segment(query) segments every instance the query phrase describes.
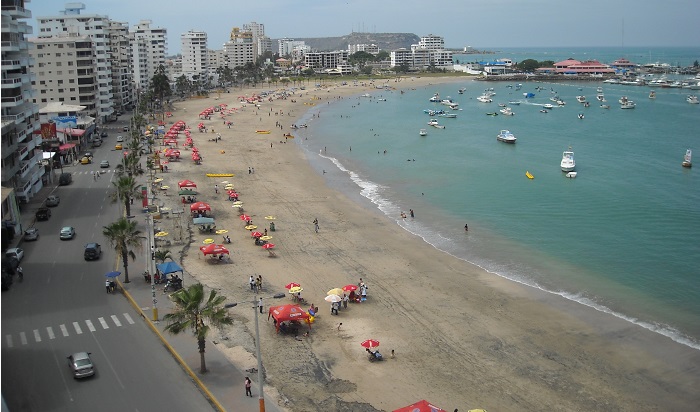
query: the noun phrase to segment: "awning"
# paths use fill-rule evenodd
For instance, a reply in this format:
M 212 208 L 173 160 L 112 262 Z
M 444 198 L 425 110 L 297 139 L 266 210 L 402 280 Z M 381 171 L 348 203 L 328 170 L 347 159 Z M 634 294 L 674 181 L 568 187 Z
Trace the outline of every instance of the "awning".
M 183 272 L 183 269 L 175 262 L 170 261 L 165 263 L 159 264 L 156 266 L 158 270 L 161 273 L 165 275 L 172 273 L 179 272 Z
M 43 157 L 41 157 L 45 160 L 50 159 L 57 153 L 55 152 L 43 152 Z
M 66 143 L 68 144 L 63 144 L 59 146 L 59 150 L 61 151 L 65 151 L 71 149 L 77 145 L 74 143 Z
M 57 132 L 59 132 L 70 135 L 75 137 L 82 136 L 85 132 L 85 130 L 76 128 L 67 128 L 63 129 L 57 129 Z

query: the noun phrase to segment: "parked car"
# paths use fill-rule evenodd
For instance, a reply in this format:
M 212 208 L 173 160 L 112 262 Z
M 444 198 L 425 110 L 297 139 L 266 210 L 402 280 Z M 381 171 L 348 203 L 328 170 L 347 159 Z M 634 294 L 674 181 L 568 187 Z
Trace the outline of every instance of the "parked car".
M 37 211 L 35 215 L 37 221 L 43 221 L 48 220 L 51 216 L 51 210 L 45 207 L 40 207 Z
M 100 168 L 109 168 L 110 166 L 109 161 L 105 160 L 104 160 L 100 162 Z
M 73 375 L 75 379 L 92 376 L 95 374 L 95 370 L 94 366 L 90 357 L 91 353 L 89 352 L 77 352 L 67 357 Z
M 100 244 L 95 243 L 88 243 L 85 247 L 84 255 L 84 259 L 89 261 L 90 260 L 95 260 L 99 259 L 102 253 Z
M 5 253 L 5 258 L 6 258 L 10 260 L 15 259 L 17 263 L 21 263 L 24 253 L 23 249 L 19 248 L 9 248 Z
M 34 241 L 38 240 L 39 235 L 39 231 L 37 228 L 29 227 L 24 233 L 24 240 L 27 241 Z
M 109 137 L 108 136 L 108 135 L 107 131 L 103 131 L 100 133 L 100 137 L 103 138 Z
M 83 156 L 80 161 L 80 163 L 84 165 L 89 164 L 92 162 L 92 158 L 87 156 Z
M 68 226 L 61 228 L 60 235 L 60 239 L 63 240 L 67 240 L 75 238 L 75 228 Z
M 92 142 L 92 147 L 98 147 L 102 145 L 102 139 L 100 138 L 94 138 Z
M 124 140 L 123 136 L 119 135 L 118 137 L 117 135 L 116 141 L 119 142 L 123 142 Z
M 121 150 L 123 149 L 123 145 L 121 143 L 117 143 L 115 146 L 115 150 Z
M 60 201 L 60 199 L 58 195 L 51 195 L 49 196 L 48 196 L 45 203 L 47 207 L 54 207 L 59 205 Z
M 59 185 L 63 186 L 64 185 L 69 185 L 72 181 L 72 174 L 70 173 L 62 173 L 59 178 Z
M 124 126 L 123 129 L 124 133 L 125 132 L 129 131 L 129 127 L 128 126 Z

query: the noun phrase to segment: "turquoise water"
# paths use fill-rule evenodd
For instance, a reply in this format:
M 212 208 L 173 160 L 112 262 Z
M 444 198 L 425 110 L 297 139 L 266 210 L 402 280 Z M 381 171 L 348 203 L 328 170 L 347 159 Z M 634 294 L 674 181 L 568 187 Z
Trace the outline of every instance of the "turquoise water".
M 696 170 L 682 168 L 680 163 L 687 147 L 700 153 L 700 106 L 686 103 L 687 89 L 657 89 L 657 100 L 648 99 L 649 88 L 595 83 L 523 83 L 522 91 L 507 87 L 508 83 L 466 81 L 405 91 L 371 91 L 372 98 L 356 97 L 317 104 L 306 119 L 309 128 L 300 130 L 295 141 L 307 151 L 312 165 L 327 178 L 330 185 L 375 208 L 440 250 L 469 261 L 493 273 L 571 299 L 665 335 L 678 342 L 700 349 L 700 241 L 700 182 Z M 444 107 L 427 101 L 436 92 L 461 104 L 456 119 L 439 118 L 444 130 L 429 127 L 423 109 Z M 559 168 L 562 152 L 570 146 L 576 155 L 578 178 L 567 179 Z M 485 116 L 510 100 L 522 100 L 522 105 L 512 107 L 516 116 Z M 550 88 L 568 104 L 544 114 L 539 111 L 552 95 Z M 496 141 L 496 134 L 502 129 L 509 129 L 518 139 L 514 146 Z M 490 86 L 497 93 L 492 104 L 478 103 L 475 98 Z M 597 86 L 602 86 L 611 109 L 601 109 L 595 98 Z M 638 103 L 635 110 L 621 110 L 617 101 L 623 94 Z M 584 94 L 592 104 L 587 108 L 576 102 L 575 96 Z M 416 219 L 400 219 L 400 212 L 414 209 Z M 535 92 L 535 98 L 525 101 L 522 92 Z M 420 128 L 428 129 L 428 137 L 417 135 Z M 536 177 L 532 181 L 525 177 L 526 169 Z M 469 223 L 469 234 L 464 232 L 464 223 Z M 465 94 L 457 94 L 460 87 L 466 87 Z

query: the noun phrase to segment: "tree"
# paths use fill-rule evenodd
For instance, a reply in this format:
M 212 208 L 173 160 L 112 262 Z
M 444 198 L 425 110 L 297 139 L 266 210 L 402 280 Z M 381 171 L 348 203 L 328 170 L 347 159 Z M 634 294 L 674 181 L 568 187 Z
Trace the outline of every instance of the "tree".
M 122 176 L 112 183 L 116 190 L 110 194 L 113 203 L 123 200 L 127 216 L 131 216 L 131 199 L 142 199 L 142 194 L 140 188 L 134 177 L 130 176 Z
M 172 259 L 171 251 L 169 250 L 157 250 L 154 254 L 154 256 L 155 260 L 164 263 L 166 259 Z
M 121 218 L 118 221 L 103 227 L 103 234 L 108 240 L 111 246 L 114 247 L 118 254 L 121 258 L 124 270 L 125 283 L 129 283 L 128 260 L 128 256 L 134 260 L 136 256 L 132 249 L 141 250 L 144 237 L 137 228 L 137 222 L 128 220 L 127 218 Z
M 540 63 L 536 60 L 532 59 L 526 59 L 517 64 L 517 66 L 521 71 L 528 72 L 532 72 L 536 69 L 540 67 Z
M 204 288 L 200 282 L 174 293 L 172 297 L 176 305 L 175 311 L 165 315 L 164 320 L 168 323 L 164 330 L 176 335 L 188 329 L 192 331 L 197 340 L 200 357 L 200 373 L 206 373 L 205 348 L 206 339 L 212 325 L 220 330 L 226 325 L 230 325 L 234 322 L 222 304 L 226 298 L 217 294 L 216 290 L 211 290 L 205 302 Z

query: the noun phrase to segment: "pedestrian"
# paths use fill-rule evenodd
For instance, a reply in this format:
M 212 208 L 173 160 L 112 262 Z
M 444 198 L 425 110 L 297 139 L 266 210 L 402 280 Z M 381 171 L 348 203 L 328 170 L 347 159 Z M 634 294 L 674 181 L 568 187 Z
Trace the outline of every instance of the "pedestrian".
M 253 166 L 251 169 L 252 170 L 252 174 L 256 173 L 255 172 L 255 170 Z
M 317 234 L 319 231 L 319 227 L 318 220 L 315 218 L 313 222 L 315 231 Z
M 256 288 L 258 292 L 262 291 L 262 277 L 260 274 L 256 280 Z
M 134 203 L 134 197 L 130 197 L 130 204 L 133 205 Z
M 348 304 L 349 300 L 349 296 L 348 298 L 347 294 L 343 294 L 343 309 L 347 309 Z
M 411 218 L 412 218 L 416 217 L 414 215 L 414 211 L 411 209 L 409 209 Z
M 246 377 L 245 380 L 245 384 L 246 396 L 248 396 L 252 397 L 252 393 L 251 388 L 252 383 L 249 377 Z
M 249 176 L 252 172 L 252 170 L 250 166 L 249 169 Z
M 263 298 L 261 297 L 258 302 L 259 313 L 262 314 L 263 312 Z
M 252 275 L 251 274 L 249 281 L 251 290 L 254 290 L 255 286 L 255 281 Z
M 218 184 L 215 184 L 215 192 L 217 195 L 219 191 Z
M 268 232 L 267 228 L 265 228 L 264 231 L 264 236 L 267 236 Z
M 465 224 L 464 229 L 465 227 L 465 231 L 468 231 L 468 224 Z

